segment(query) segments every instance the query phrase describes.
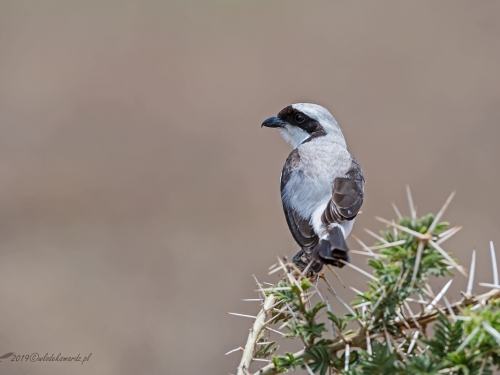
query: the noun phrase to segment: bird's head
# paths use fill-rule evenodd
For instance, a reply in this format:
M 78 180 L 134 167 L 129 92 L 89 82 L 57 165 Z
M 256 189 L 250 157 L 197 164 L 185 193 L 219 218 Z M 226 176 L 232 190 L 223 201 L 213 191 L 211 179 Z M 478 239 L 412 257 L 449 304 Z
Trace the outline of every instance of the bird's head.
M 286 107 L 275 116 L 270 117 L 263 122 L 262 126 L 273 128 L 278 128 L 283 138 L 295 148 L 309 138 L 314 137 L 329 136 L 344 144 L 345 142 L 340 128 L 335 119 L 328 110 L 321 106 L 315 104 L 305 103 L 297 103 Z

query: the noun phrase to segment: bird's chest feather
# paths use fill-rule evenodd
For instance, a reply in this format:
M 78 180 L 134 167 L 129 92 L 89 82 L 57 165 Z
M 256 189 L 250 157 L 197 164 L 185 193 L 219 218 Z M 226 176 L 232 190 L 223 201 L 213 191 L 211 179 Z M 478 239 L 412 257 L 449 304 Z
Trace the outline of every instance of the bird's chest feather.
M 332 197 L 333 182 L 335 178 L 345 175 L 351 164 L 351 158 L 349 154 L 345 149 L 341 149 L 330 143 L 310 144 L 302 144 L 298 149 L 299 157 L 293 165 L 289 178 L 282 192 L 283 203 L 288 206 L 293 208 L 302 218 L 310 218 L 313 212 L 322 204 L 328 201 Z

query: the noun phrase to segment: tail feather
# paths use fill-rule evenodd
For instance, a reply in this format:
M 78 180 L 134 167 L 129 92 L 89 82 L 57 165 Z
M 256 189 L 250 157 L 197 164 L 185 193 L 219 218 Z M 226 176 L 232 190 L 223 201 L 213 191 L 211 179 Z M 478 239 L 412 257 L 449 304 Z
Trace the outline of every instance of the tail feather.
M 323 239 L 319 243 L 316 248 L 315 254 L 317 259 L 319 259 L 322 263 L 329 264 L 336 266 L 340 268 L 345 265 L 339 260 L 342 260 L 346 262 L 350 262 L 349 256 L 348 252 L 349 250 L 345 241 L 343 233 L 341 229 L 336 226 L 331 229 L 328 240 Z

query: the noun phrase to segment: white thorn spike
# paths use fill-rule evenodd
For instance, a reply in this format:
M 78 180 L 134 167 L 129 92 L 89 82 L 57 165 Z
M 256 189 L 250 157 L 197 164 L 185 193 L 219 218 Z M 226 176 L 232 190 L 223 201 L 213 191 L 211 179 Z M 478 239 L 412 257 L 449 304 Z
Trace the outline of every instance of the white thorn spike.
M 381 242 L 385 244 L 389 244 L 387 243 L 389 242 L 382 237 L 378 235 L 370 230 L 366 228 L 364 228 L 364 231 L 369 234 L 373 236 L 375 238 Z
M 318 294 L 318 295 L 323 302 L 325 302 L 324 296 L 323 298 L 321 291 L 320 293 L 318 286 L 318 281 L 317 279 L 314 285 L 316 290 Z
M 279 264 L 277 263 L 275 263 L 269 267 L 268 266 L 268 270 L 270 270 L 274 268 Z
M 278 261 L 285 272 L 286 275 L 290 281 L 290 284 L 295 284 L 302 293 L 303 291 L 300 285 L 297 280 L 293 277 L 292 277 L 282 260 L 278 257 Z
M 397 350 L 398 352 L 406 342 L 406 339 L 405 339 L 398 345 Z
M 406 190 L 409 204 L 411 216 L 412 224 L 415 225 L 416 217 L 416 213 L 415 208 L 412 197 L 411 191 L 409 186 L 408 183 L 406 186 Z
M 394 202 L 391 202 L 391 204 L 399 220 L 400 218 L 401 220 L 402 216 L 399 210 Z
M 406 301 L 415 303 L 427 305 L 429 303 L 424 301 L 425 300 L 419 300 L 421 299 L 417 300 L 412 298 L 407 298 Z
M 335 338 L 336 337 L 336 333 L 334 328 L 333 321 L 329 319 L 331 327 L 333 337 Z M 331 307 L 328 299 L 326 301 L 327 305 L 327 309 L 331 314 L 332 312 Z
M 227 355 L 237 351 L 243 351 L 243 348 L 241 347 L 237 347 L 239 348 L 236 348 L 227 352 L 227 353 L 224 354 Z
M 408 311 L 414 323 L 417 328 L 417 329 L 421 330 L 421 327 L 419 323 L 409 305 L 405 299 L 404 304 L 404 305 Z
M 367 351 L 370 356 L 372 355 L 372 350 L 370 336 L 369 332 L 367 330 L 366 335 L 366 339 Z
M 410 354 L 415 344 L 419 334 L 419 330 L 416 330 L 413 335 L 413 337 L 410 344 L 408 349 L 407 354 Z
M 410 270 L 411 269 L 407 269 L 403 274 L 400 274 L 399 279 L 394 290 L 398 290 L 402 285 L 406 279 Z
M 468 277 L 467 273 L 464 271 L 463 267 L 459 265 L 435 242 L 431 240 L 430 242 L 429 240 L 429 244 L 433 247 L 446 259 L 455 267 L 456 267 L 458 271 L 464 275 L 466 277 Z
M 493 272 L 494 284 L 497 285 L 499 284 L 498 276 L 498 272 L 496 258 L 493 242 L 491 240 L 490 242 L 490 249 L 492 261 Z
M 279 331 L 266 326 L 265 328 L 264 326 L 265 329 L 281 335 L 285 335 L 286 334 Z
M 480 308 L 481 307 L 482 307 L 481 303 L 479 303 L 475 305 L 471 308 L 470 307 L 470 311 L 476 310 Z
M 453 309 L 450 303 L 446 297 L 445 295 L 443 298 L 443 299 L 446 305 L 448 310 L 449 310 L 450 315 L 452 318 L 453 322 L 456 322 L 456 314 L 455 314 Z
M 259 296 L 261 300 L 261 302 L 264 302 L 264 300 L 266 297 L 265 292 L 263 290 L 261 285 L 258 281 L 255 275 L 252 275 L 260 291 L 259 292 Z
M 336 294 L 335 293 L 335 297 L 349 312 L 350 313 L 355 316 L 356 315 L 354 311 L 352 309 L 346 302 L 341 299 L 341 297 Z
M 442 298 L 450 286 L 453 280 L 450 280 L 443 288 L 438 294 L 435 298 L 426 308 L 428 310 L 432 310 L 437 302 Z
M 446 241 L 452 237 L 462 229 L 464 227 L 456 227 L 454 228 L 453 228 L 449 231 L 447 231 L 446 235 L 442 235 L 438 236 L 439 239 L 435 242 L 439 244 L 440 244 Z M 443 233 L 445 233 L 444 231 Z
M 407 242 L 405 241 L 407 240 L 399 240 L 391 243 L 387 243 L 382 245 L 374 246 L 370 247 L 371 250 L 378 250 L 395 246 L 401 245 Z
M 288 291 L 293 289 L 290 287 L 271 287 L 273 288 L 269 288 L 263 289 L 261 288 L 256 291 L 263 291 L 261 292 L 270 291 L 279 291 L 286 290 Z
M 429 293 L 429 296 L 434 299 L 435 297 L 435 295 L 432 290 L 431 286 L 427 283 L 425 283 L 425 287 Z
M 484 331 L 482 332 L 481 333 L 477 341 L 477 347 L 481 347 L 480 346 L 485 336 L 485 332 Z
M 323 277 L 321 279 L 326 283 L 328 287 L 327 289 L 331 289 L 330 291 L 333 295 L 337 295 L 337 294 L 335 290 L 331 284 L 329 282 L 325 276 L 323 274 Z
M 345 343 L 347 343 L 347 341 L 345 337 L 343 335 L 339 328 L 335 326 L 335 328 L 342 341 Z
M 276 320 L 279 315 L 287 311 L 287 309 L 286 307 L 283 309 L 275 312 L 277 313 L 276 315 L 272 317 L 268 320 L 263 323 L 264 326 L 267 325 L 274 320 Z
M 349 362 L 350 352 L 350 348 L 349 344 L 346 344 L 345 349 L 345 359 L 344 370 L 347 372 L 349 369 Z
M 349 251 L 354 254 L 357 254 L 371 257 L 380 258 L 386 258 L 386 255 L 374 253 L 372 251 L 371 253 L 357 250 L 350 249 Z
M 327 265 L 327 267 L 333 274 L 338 280 L 345 289 L 345 285 L 339 276 L 331 266 L 327 264 L 326 267 Z
M 373 251 L 357 237 L 355 235 L 351 234 L 351 237 L 357 241 L 363 248 L 364 249 L 368 252 L 374 253 L 373 252 Z
M 441 218 L 441 217 L 453 198 L 456 192 L 457 191 L 453 191 L 446 201 L 442 208 L 441 209 L 435 217 L 427 232 L 428 233 L 432 233 Z
M 457 226 L 452 228 L 451 228 L 441 233 L 437 236 L 440 240 L 441 239 L 450 235 L 454 234 L 464 228 L 461 226 Z
M 458 348 L 457 347 L 456 353 L 460 353 L 468 344 L 472 339 L 478 332 L 480 328 L 481 327 L 477 326 L 462 343 Z
M 228 312 L 227 314 L 235 316 L 244 317 L 248 318 L 255 319 L 258 317 L 254 316 L 243 314 Z
M 336 299 L 349 311 L 349 313 L 355 316 L 356 316 L 356 314 L 352 308 L 339 296 L 328 281 L 326 277 L 322 277 L 322 280 L 324 280 L 328 287 L 327 289 L 331 292 Z M 365 328 L 364 327 L 362 323 L 358 318 L 356 321 L 361 327 L 361 328 Z
M 428 239 L 429 236 L 418 232 L 408 228 L 395 223 L 387 220 L 377 216 L 374 218 L 379 221 L 394 227 L 411 235 L 420 239 Z
M 297 322 L 298 321 L 296 316 L 294 312 L 291 308 L 289 304 L 287 303 L 286 302 L 286 306 L 288 310 L 294 318 Z
M 473 285 L 474 279 L 475 270 L 476 256 L 476 252 L 475 249 L 472 253 L 472 258 L 471 262 L 470 271 L 466 295 L 470 296 L 472 292 Z
M 410 325 L 408 323 L 404 317 L 401 313 L 402 312 L 400 312 L 396 310 L 396 313 L 399 318 L 403 323 L 406 327 L 406 328 L 411 329 Z
M 419 241 L 417 249 L 416 258 L 413 273 L 410 286 L 411 285 L 413 289 L 413 287 L 417 277 L 419 266 L 420 264 L 423 251 L 425 245 L 423 241 Z
M 306 279 L 305 273 L 304 275 L 301 270 L 293 263 L 289 263 L 292 267 L 298 274 L 300 276 L 299 281 L 302 279 Z
M 385 299 L 385 288 L 384 290 L 383 288 L 382 293 L 379 298 L 376 302 L 372 309 L 372 311 L 375 311 L 381 302 L 384 297 Z
M 358 271 L 359 272 L 375 281 L 379 282 L 379 279 L 367 272 L 358 267 L 351 264 L 341 259 L 338 260 L 345 265 L 346 265 L 351 268 Z
M 305 268 L 302 272 L 303 275 L 307 275 L 307 273 L 309 269 L 313 263 L 314 262 L 309 262 Z
M 435 297 L 435 295 L 430 293 L 428 289 L 426 288 L 421 288 L 421 290 L 426 296 L 430 298 L 431 302 Z
M 500 343 L 500 333 L 488 323 L 484 321 L 483 320 L 482 324 L 485 330 L 499 343 Z
M 364 296 L 364 293 L 355 288 L 351 286 L 349 288 L 357 294 L 362 295 L 360 296 Z
M 498 285 L 487 283 L 479 283 L 480 286 L 491 288 L 498 289 L 500 289 L 500 285 Z
M 271 271 L 268 272 L 268 275 L 270 275 L 283 270 L 281 266 L 280 266 L 276 268 L 271 270 Z
M 315 294 L 312 294 L 308 296 L 304 302 L 305 303 L 307 302 L 309 304 L 309 308 L 312 309 L 312 307 L 311 300 L 314 295 Z

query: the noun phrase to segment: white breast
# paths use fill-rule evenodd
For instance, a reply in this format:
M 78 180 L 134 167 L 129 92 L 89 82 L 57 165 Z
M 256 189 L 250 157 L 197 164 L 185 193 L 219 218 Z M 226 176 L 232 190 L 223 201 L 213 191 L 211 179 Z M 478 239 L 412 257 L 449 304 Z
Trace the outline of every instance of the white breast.
M 286 205 L 293 208 L 300 216 L 306 219 L 311 219 L 313 214 L 319 207 L 326 206 L 332 195 L 333 186 L 333 182 L 335 178 L 345 175 L 351 164 L 351 157 L 345 148 L 331 141 L 326 137 L 322 137 L 310 141 L 303 144 L 298 147 L 300 158 L 298 165 L 292 172 L 289 180 L 283 190 L 282 195 L 283 200 Z

